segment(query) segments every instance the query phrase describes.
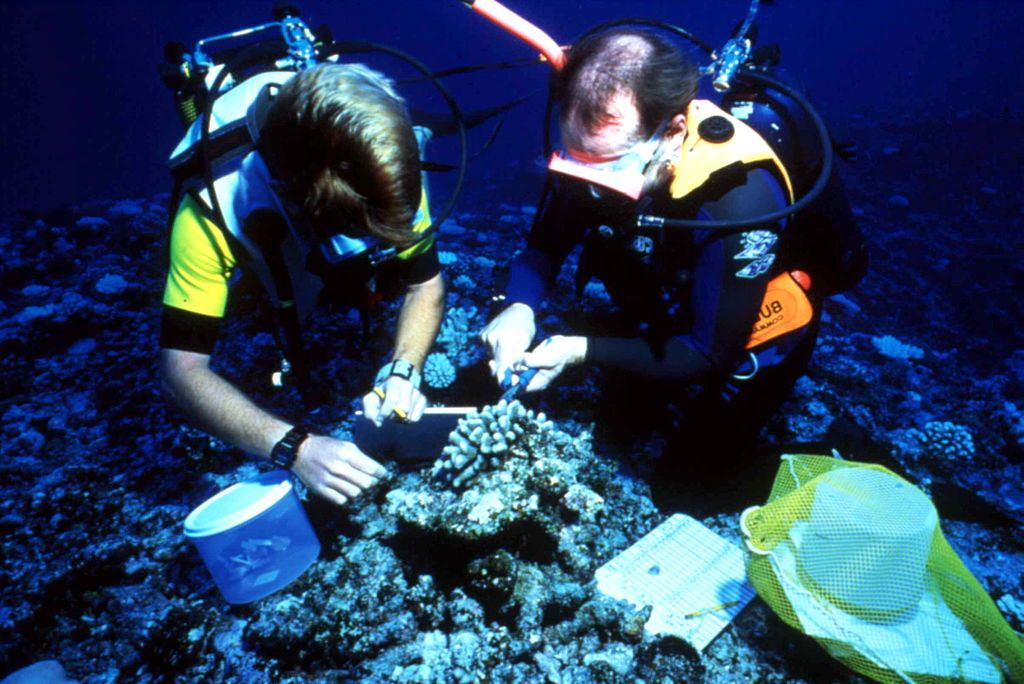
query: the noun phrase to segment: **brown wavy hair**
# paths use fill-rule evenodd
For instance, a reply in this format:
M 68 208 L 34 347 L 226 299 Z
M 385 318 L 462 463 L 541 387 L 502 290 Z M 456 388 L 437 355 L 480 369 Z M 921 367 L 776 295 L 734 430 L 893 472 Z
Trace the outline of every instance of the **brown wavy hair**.
M 296 74 L 280 88 L 262 129 L 261 148 L 285 198 L 301 206 L 317 239 L 355 227 L 403 247 L 416 241 L 411 225 L 420 201 L 421 189 L 419 150 L 408 111 L 388 79 L 363 65 L 322 64 Z

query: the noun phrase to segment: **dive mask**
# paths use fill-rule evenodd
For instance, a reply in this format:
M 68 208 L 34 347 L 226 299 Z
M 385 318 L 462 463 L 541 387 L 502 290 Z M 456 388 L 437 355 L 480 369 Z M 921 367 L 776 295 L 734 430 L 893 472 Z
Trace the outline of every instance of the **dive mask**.
M 323 255 L 328 264 L 335 265 L 360 256 L 365 256 L 372 267 L 392 259 L 398 255 L 399 251 L 398 247 L 386 241 L 379 239 L 365 230 L 359 231 L 352 230 L 348 232 L 337 232 L 319 244 Z M 421 225 L 424 221 L 425 215 L 423 207 L 419 207 L 412 220 L 412 226 Z M 432 229 L 419 233 L 419 240 L 424 240 Z
M 596 161 L 586 161 L 568 151 L 555 151 L 550 158 L 548 166 L 549 171 L 583 181 L 591 185 L 610 190 L 633 200 L 639 200 L 644 191 L 646 182 L 646 174 L 660 146 L 666 125 L 662 124 L 651 137 L 632 146 L 623 153 L 611 159 Z
M 368 235 L 358 237 L 339 232 L 320 244 L 321 251 L 328 264 L 335 265 L 360 256 L 366 256 L 372 267 L 391 259 L 397 254 L 397 248 L 393 246 L 385 246 L 375 237 Z

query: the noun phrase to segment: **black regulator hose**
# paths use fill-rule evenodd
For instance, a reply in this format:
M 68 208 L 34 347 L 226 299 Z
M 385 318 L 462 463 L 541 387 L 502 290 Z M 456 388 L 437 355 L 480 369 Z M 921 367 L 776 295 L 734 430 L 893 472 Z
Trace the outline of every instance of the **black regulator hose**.
M 646 214 L 637 215 L 636 224 L 638 228 L 667 228 L 739 231 L 755 227 L 770 229 L 766 224 L 771 224 L 801 211 L 818 198 L 825 188 L 833 171 L 834 157 L 830 135 L 824 122 L 818 113 L 801 93 L 780 81 L 760 72 L 747 69 L 737 73 L 736 77 L 741 81 L 748 81 L 758 85 L 770 87 L 788 96 L 798 103 L 809 116 L 818 134 L 822 148 L 822 159 L 821 170 L 814 185 L 798 200 L 784 209 L 746 219 L 720 221 L 714 220 L 676 219 Z
M 661 29 L 674 34 L 692 43 L 705 52 L 710 56 L 714 55 L 715 51 L 713 47 L 703 41 L 692 33 L 682 28 L 664 21 L 641 18 L 623 18 L 602 23 L 584 32 L 577 40 L 578 41 L 611 28 L 624 25 L 635 25 L 648 26 Z
M 551 141 L 552 117 L 554 109 L 554 95 L 553 88 L 549 88 L 548 97 L 547 95 L 545 106 L 543 130 L 543 150 L 545 163 L 551 158 L 553 151 L 553 147 Z

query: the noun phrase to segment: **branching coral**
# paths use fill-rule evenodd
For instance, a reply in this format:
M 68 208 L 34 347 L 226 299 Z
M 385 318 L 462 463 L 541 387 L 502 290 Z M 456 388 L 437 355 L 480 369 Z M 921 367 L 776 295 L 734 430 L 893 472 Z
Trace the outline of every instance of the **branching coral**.
M 442 483 L 450 483 L 457 488 L 465 486 L 477 473 L 494 469 L 508 454 L 512 447 L 520 447 L 515 455 L 528 458 L 528 452 L 538 436 L 550 431 L 554 425 L 542 414 L 536 415 L 517 401 L 509 403 L 502 401 L 494 406 L 489 406 L 460 420 L 457 428 L 449 438 L 449 445 L 443 449 L 441 458 L 433 465 L 432 476 Z
M 611 477 L 610 466 L 593 456 L 589 433 L 574 437 L 557 429 L 542 413 L 537 414 L 517 402 L 501 402 L 463 419 L 429 473 L 427 483 L 414 489 L 393 489 L 387 496 L 387 510 L 402 522 L 424 533 L 463 543 L 493 540 L 531 528 L 533 540 L 553 550 L 558 548 L 567 522 L 593 527 L 608 513 L 605 497 L 592 486 Z M 575 569 L 591 566 L 594 560 L 592 535 L 582 535 L 560 555 L 574 556 L 565 566 Z
M 444 388 L 450 386 L 454 381 L 456 377 L 456 369 L 446 355 L 436 352 L 429 355 L 424 363 L 423 374 L 423 378 L 427 385 L 434 388 Z
M 478 312 L 477 307 L 453 307 L 449 308 L 443 321 L 437 339 L 437 344 L 444 348 L 449 359 L 459 367 L 464 367 L 470 365 L 481 358 L 483 349 L 476 339 L 477 332 L 481 326 L 481 322 L 477 320 Z
M 943 459 L 957 462 L 970 461 L 975 456 L 975 448 L 973 438 L 970 432 L 966 427 L 947 421 L 935 421 L 927 423 L 921 437 L 925 453 L 935 459 Z

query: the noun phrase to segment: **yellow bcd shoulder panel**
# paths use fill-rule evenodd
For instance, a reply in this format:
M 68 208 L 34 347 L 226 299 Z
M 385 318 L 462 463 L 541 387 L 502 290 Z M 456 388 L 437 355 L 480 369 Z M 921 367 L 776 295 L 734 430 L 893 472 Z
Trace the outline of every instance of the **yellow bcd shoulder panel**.
M 772 165 L 785 186 L 789 200 L 793 201 L 793 188 L 788 175 L 780 160 L 765 140 L 744 122 L 732 116 L 709 101 L 695 100 L 690 103 L 686 113 L 687 134 L 682 147 L 680 157 L 673 170 L 673 180 L 670 186 L 670 193 L 673 198 L 680 199 L 694 192 L 706 183 L 714 172 L 738 162 L 746 166 Z M 733 135 L 726 142 L 714 142 L 703 139 L 698 132 L 701 122 L 715 116 L 724 117 L 733 127 Z

